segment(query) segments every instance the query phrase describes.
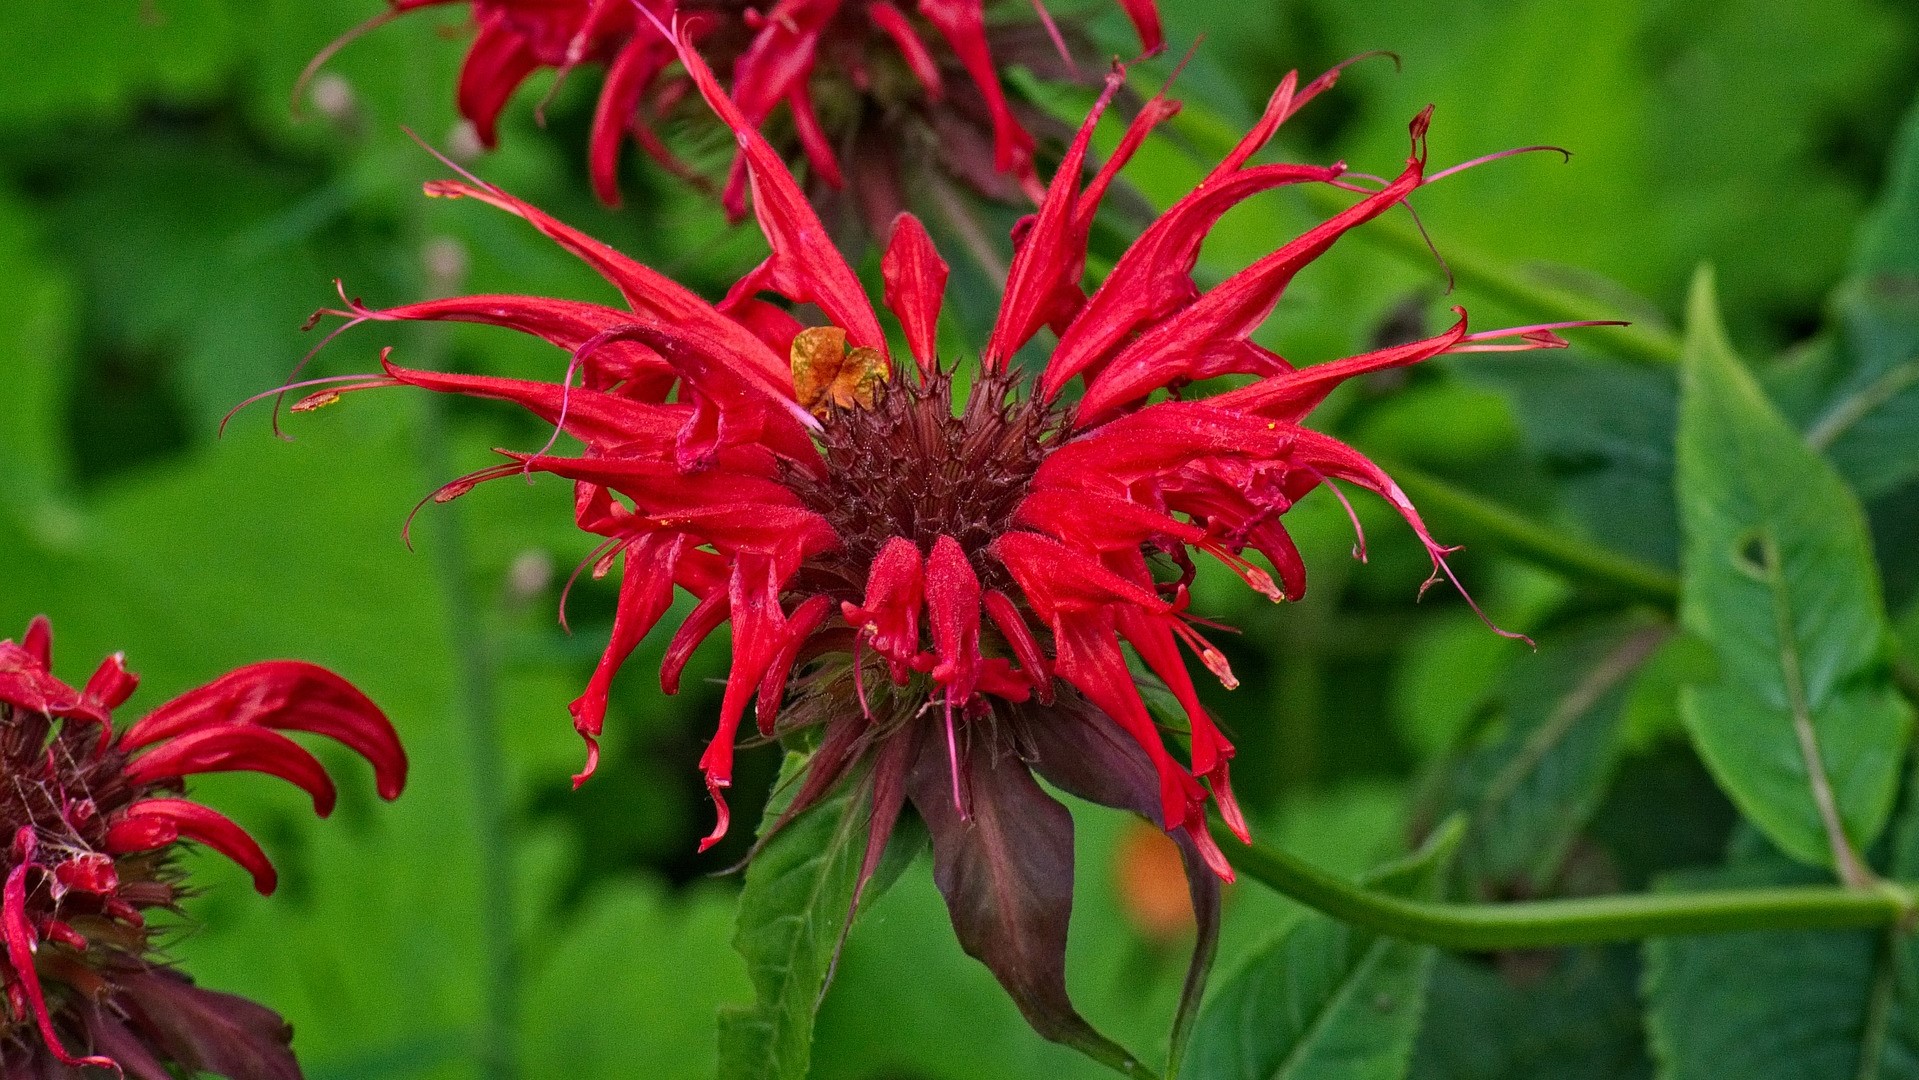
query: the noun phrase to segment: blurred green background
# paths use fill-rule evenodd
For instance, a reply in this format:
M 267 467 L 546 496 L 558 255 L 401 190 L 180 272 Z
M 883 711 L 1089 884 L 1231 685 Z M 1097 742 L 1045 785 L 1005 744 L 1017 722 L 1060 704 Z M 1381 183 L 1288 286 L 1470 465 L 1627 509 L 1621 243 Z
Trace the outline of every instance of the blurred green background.
M 283 870 L 280 894 L 262 900 L 220 859 L 194 859 L 201 895 L 174 949 L 203 983 L 260 998 L 288 1015 L 313 1078 L 480 1076 L 483 1059 L 517 1061 L 518 1076 L 710 1076 L 715 1007 L 751 995 L 730 941 L 733 876 L 776 754 L 744 756 L 733 838 L 703 858 L 693 852 L 711 814 L 694 769 L 724 670 L 724 642 L 703 648 L 677 700 L 657 692 L 658 639 L 641 649 L 619 686 L 599 775 L 570 792 L 581 749 L 564 713 L 605 640 L 613 589 L 591 581 L 573 590 L 571 636 L 554 624 L 559 587 L 591 543 L 573 530 L 564 484 L 502 482 L 420 515 L 409 551 L 398 532 L 413 501 L 504 447 L 538 446 L 545 433 L 505 409 L 392 392 L 359 396 L 272 436 L 260 407 L 215 430 L 235 402 L 282 381 L 314 339 L 301 322 L 334 299 L 332 278 L 378 307 L 453 289 L 606 299 L 604 286 L 516 221 L 483 207 L 425 201 L 418 183 L 442 172 L 401 130 L 457 148 L 451 88 L 461 51 L 456 10 L 402 20 L 343 51 L 296 122 L 288 92 L 307 59 L 378 5 L 277 0 L 7 0 L 0 21 L 0 634 L 15 636 L 36 611 L 54 618 L 57 669 L 71 681 L 118 648 L 144 677 L 136 711 L 249 660 L 299 655 L 340 669 L 389 709 L 414 755 L 414 781 L 397 805 L 379 805 L 363 767 L 335 754 L 345 780 L 335 821 L 311 822 L 296 790 L 211 776 L 197 790 L 257 833 Z M 1176 93 L 1194 104 L 1130 173 L 1141 193 L 1162 206 L 1199 176 L 1222 130 L 1240 131 L 1287 68 L 1314 72 L 1370 48 L 1403 60 L 1363 64 L 1281 133 L 1283 153 L 1389 175 L 1404 161 L 1406 120 L 1432 101 L 1435 163 L 1543 141 L 1571 148 L 1472 171 L 1420 192 L 1416 203 L 1440 250 L 1479 254 L 1655 326 L 1675 312 L 1695 264 L 1715 263 L 1736 342 L 1752 356 L 1784 351 L 1818 329 L 1919 78 L 1919 20 L 1908 5 L 1873 1 L 1161 2 L 1175 50 L 1207 38 Z M 1356 565 L 1338 505 L 1315 498 L 1293 517 L 1314 578 L 1307 601 L 1275 610 L 1214 575 L 1203 577 L 1196 607 L 1246 631 L 1230 645 L 1244 688 L 1211 698 L 1238 740 L 1240 788 L 1265 835 L 1335 869 L 1357 870 L 1400 842 L 1419 777 L 1495 683 L 1538 659 L 1487 632 L 1442 590 L 1412 606 L 1425 561 L 1406 531 L 1371 505 L 1372 562 Z M 1669 372 L 1579 383 L 1564 358 L 1459 360 L 1340 396 L 1321 418 L 1372 451 L 1452 475 L 1646 558 L 1672 564 Z M 923 867 L 861 918 L 823 1014 L 813 1076 L 841 1080 L 1099 1076 L 1095 1067 L 1031 1035 L 984 969 L 960 953 Z M 760 241 L 669 181 L 632 168 L 626 212 L 606 212 L 587 196 L 583 143 L 596 77 L 576 76 L 535 126 L 541 79 L 508 110 L 501 151 L 473 161 L 483 175 L 714 296 L 758 257 Z M 1134 1047 L 1161 1047 L 1186 948 L 1129 918 L 1117 860 L 1129 826 L 1113 813 L 1083 812 L 1071 975 L 1088 1017 Z M 1271 341 L 1297 363 L 1344 355 L 1463 301 L 1482 327 L 1517 315 L 1360 235 L 1300 277 L 1272 323 Z M 1721 845 L 1730 815 L 1653 693 L 1630 718 L 1618 813 L 1603 807 L 1591 830 L 1628 886 L 1665 866 L 1634 864 L 1635 838 L 1653 812 L 1705 859 Z M 314 375 L 369 370 L 384 343 L 405 363 L 557 377 L 563 360 L 501 331 L 374 327 L 350 332 L 316 361 Z M 1625 1010 L 1588 985 L 1569 1007 L 1596 1077 L 1643 1073 L 1627 976 L 1598 974 Z M 1308 223 L 1308 205 L 1276 196 L 1227 218 L 1201 269 L 1215 279 Z M 1459 565 L 1496 620 L 1524 628 L 1562 595 L 1548 578 L 1469 552 Z M 1551 437 L 1597 412 L 1640 431 L 1626 471 L 1583 471 Z M 1242 886 L 1229 896 L 1223 968 L 1291 915 L 1284 903 Z M 1446 1045 L 1421 1045 L 1417 1076 L 1562 1076 L 1525 1061 L 1467 1062 Z M 976 271 L 955 284 L 971 341 L 992 298 Z M 1887 566 L 1895 613 L 1908 603 L 1911 573 Z M 1106 4 L 1084 0 L 1100 31 L 1124 39 Z

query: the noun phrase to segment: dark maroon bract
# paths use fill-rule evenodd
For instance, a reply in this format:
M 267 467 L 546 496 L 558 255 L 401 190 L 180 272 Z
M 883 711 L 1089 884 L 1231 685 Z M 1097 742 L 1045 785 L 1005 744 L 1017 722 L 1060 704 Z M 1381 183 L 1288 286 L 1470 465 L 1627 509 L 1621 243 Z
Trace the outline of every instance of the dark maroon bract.
M 301 1074 L 290 1047 L 291 1031 L 277 1013 L 245 999 L 199 987 L 157 956 L 146 912 L 173 909 L 185 885 L 173 855 L 183 840 L 204 844 L 244 866 L 263 895 L 275 889 L 276 872 L 257 842 L 227 816 L 184 797 L 182 780 L 198 772 L 253 771 L 281 777 L 306 790 L 321 817 L 333 810 L 335 787 L 321 763 L 280 731 L 303 731 L 332 737 L 371 761 L 381 796 L 396 798 L 405 784 L 407 761 L 395 731 L 375 705 L 339 676 L 307 663 L 280 661 L 249 665 L 172 700 L 124 730 L 114 730 L 110 712 L 132 694 L 137 681 L 115 654 L 77 691 L 52 676 L 50 625 L 36 618 L 20 643 L 0 639 L 0 824 L 6 846 L 0 912 L 6 1014 L 0 1017 L 0 1080 L 95 1076 L 100 1068 L 147 1080 L 173 1080 L 175 1069 L 245 1080 L 292 1080 Z
M 1306 571 L 1282 518 L 1310 490 L 1339 479 L 1383 496 L 1412 527 L 1442 574 L 1446 557 L 1396 483 L 1355 450 L 1301 423 L 1342 380 L 1454 352 L 1563 346 L 1550 326 L 1469 334 L 1464 320 L 1429 339 L 1301 369 L 1250 340 L 1295 274 L 1349 230 L 1397 205 L 1424 182 L 1426 113 L 1412 122 L 1413 152 L 1397 177 L 1361 188 L 1338 166 L 1251 163 L 1279 125 L 1337 77 L 1282 82 L 1257 125 L 1199 185 L 1149 227 L 1090 296 L 1082 288 L 1088 235 L 1100 200 L 1142 138 L 1177 107 L 1160 97 L 1145 103 L 1111 159 L 1087 169 L 1090 135 L 1120 75 L 1085 122 L 1036 213 L 1021 224 L 998 318 L 976 367 L 940 359 L 938 324 L 948 268 L 915 218 L 899 216 L 882 261 L 883 292 L 911 359 L 899 364 L 871 302 L 782 161 L 682 36 L 678 55 L 707 100 L 738 137 L 770 255 L 716 305 L 480 180 L 433 182 L 429 194 L 474 198 L 520 216 L 603 274 L 629 308 L 524 296 L 467 296 L 375 311 L 354 301 L 337 314 L 350 321 L 453 320 L 506 326 L 546 339 L 572 356 L 565 378 L 552 382 L 415 370 L 384 360 L 382 373 L 326 380 L 295 409 L 315 409 L 352 390 L 399 384 L 518 403 L 585 446 L 581 456 L 517 453 L 436 493 L 445 501 L 486 480 L 539 470 L 575 481 L 577 525 L 604 539 L 589 559 L 597 576 L 623 563 L 613 638 L 571 714 L 595 761 L 614 673 L 684 589 L 697 603 L 667 646 L 662 678 L 670 694 L 695 647 L 730 620 L 732 660 L 714 738 L 700 761 L 724 835 L 738 729 L 751 709 L 761 736 L 791 737 L 816 747 L 790 816 L 846 782 L 863 785 L 871 812 L 864 882 L 908 802 L 930 828 L 937 877 L 964 948 L 989 965 L 1040 1033 L 1114 1057 L 1067 1000 L 1063 967 L 1072 878 L 1072 820 L 1036 780 L 1159 823 L 1183 850 L 1202 932 L 1189 998 L 1194 1000 L 1217 923 L 1218 881 L 1233 872 L 1205 826 L 1209 801 L 1242 838 L 1247 830 L 1228 783 L 1233 748 L 1198 701 L 1182 648 L 1230 688 L 1235 678 L 1188 608 L 1195 551 L 1213 556 L 1274 602 L 1302 596 Z M 1312 181 L 1362 190 L 1357 203 L 1204 292 L 1191 277 L 1204 239 L 1226 210 L 1259 191 Z M 1149 712 L 1124 645 L 1180 705 L 1175 716 Z M 1237 388 L 1189 401 L 1157 394 L 1228 374 L 1252 377 Z M 804 326 L 794 311 L 818 312 L 825 324 Z

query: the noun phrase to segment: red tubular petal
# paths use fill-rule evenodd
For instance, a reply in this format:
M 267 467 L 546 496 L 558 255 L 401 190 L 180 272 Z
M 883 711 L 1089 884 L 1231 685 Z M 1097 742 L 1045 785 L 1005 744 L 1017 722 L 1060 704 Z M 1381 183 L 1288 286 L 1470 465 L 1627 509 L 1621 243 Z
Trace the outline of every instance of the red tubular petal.
M 777 103 L 789 97 L 794 87 L 803 85 L 813 70 L 821 30 L 842 4 L 839 0 L 781 0 L 764 16 L 753 42 L 734 63 L 732 96 L 745 118 L 754 129 L 764 123 Z
M 845 188 L 845 181 L 829 137 L 822 126 L 805 83 L 801 82 L 789 90 L 786 99 L 803 152 L 816 177 L 833 189 L 838 190 Z
M 1146 56 L 1155 55 L 1164 48 L 1164 39 L 1155 0 L 1117 0 L 1134 25 Z
M 1004 95 L 986 37 L 982 0 L 918 0 L 918 11 L 942 34 L 983 96 L 994 127 L 995 167 L 1001 174 L 1030 172 L 1033 138 L 1015 119 Z M 1077 171 L 1072 181 L 1077 184 Z
M 51 662 L 52 634 L 50 620 L 43 614 L 38 614 L 31 619 L 22 639 L 22 648 L 43 667 L 50 668 Z
M 32 1012 L 41 1036 L 48 1049 L 61 1064 L 75 1068 L 90 1066 L 120 1072 L 120 1066 L 110 1058 L 98 1056 L 76 1057 L 66 1050 L 53 1024 L 35 965 L 34 956 L 39 940 L 26 910 L 26 875 L 34 868 L 32 863 L 23 861 L 10 870 L 0 894 L 0 936 L 4 936 L 7 955 L 15 979 Z M 22 826 L 14 839 L 15 846 L 30 853 L 36 845 L 31 826 Z
M 1158 614 L 1171 613 L 1172 607 L 1149 588 L 1124 578 L 1091 558 L 1040 534 L 1015 530 L 999 536 L 990 548 L 1012 574 L 1037 614 L 1056 621 L 1060 612 L 1080 612 L 1102 608 L 1110 604 L 1128 604 Z
M 202 843 L 228 857 L 251 874 L 257 892 L 269 896 L 277 886 L 277 873 L 265 853 L 251 835 L 227 817 L 212 809 L 187 799 L 145 799 L 127 807 L 122 816 L 109 827 L 107 842 L 109 850 L 123 853 L 157 848 L 183 837 Z
M 852 627 L 866 636 L 877 652 L 888 660 L 895 683 L 904 684 L 920 645 L 919 616 L 924 597 L 922 561 L 919 551 L 912 541 L 895 536 L 884 544 L 869 569 L 863 605 L 843 604 L 843 615 Z
M 765 262 L 738 282 L 728 296 L 727 304 L 765 288 L 799 303 L 810 302 L 820 306 L 834 325 L 845 329 L 852 343 L 886 352 L 886 340 L 862 286 L 833 243 L 801 189 L 778 155 L 723 91 L 683 28 L 676 41 L 681 61 L 710 106 L 733 131 L 742 150 L 753 193 L 753 210 L 772 250 Z
M 124 774 L 135 784 L 146 784 L 200 773 L 230 771 L 253 771 L 277 776 L 298 786 L 311 796 L 317 816 L 326 817 L 332 812 L 336 797 L 334 786 L 321 763 L 293 741 L 266 728 L 237 724 L 226 724 L 191 732 L 150 750 L 128 763 Z
M 1093 133 L 1104 110 L 1123 81 L 1120 72 L 1108 75 L 1104 88 L 1058 168 L 1037 213 L 1014 255 L 1008 274 L 1001 309 L 980 360 L 987 371 L 997 370 L 1040 329 L 1059 315 L 1062 289 L 1077 290 L 1082 258 L 1075 258 L 1071 250 L 1072 225 L 1079 196 L 1081 173 Z M 971 5 L 977 18 L 978 3 Z
M 630 127 L 634 124 L 639 101 L 670 60 L 672 53 L 656 36 L 635 34 L 618 53 L 609 69 L 598 100 L 589 145 L 590 174 L 595 193 L 603 204 L 616 208 L 620 205 L 617 174 L 621 146 Z
M 497 188 L 455 181 L 435 181 L 426 185 L 427 194 L 442 197 L 470 197 L 520 217 L 587 264 L 618 289 L 634 312 L 680 329 L 698 328 L 729 343 L 729 354 L 759 368 L 770 380 L 790 379 L 790 362 L 786 357 L 775 354 L 751 334 L 691 290 Z
M 1250 335 L 1267 317 L 1294 275 L 1351 229 L 1389 210 L 1419 185 L 1424 167 L 1426 126 L 1430 108 L 1412 122 L 1413 150 L 1406 169 L 1392 184 L 1324 222 L 1226 280 L 1177 315 L 1153 327 L 1119 352 L 1089 384 L 1075 418 L 1080 427 L 1092 427 L 1112 411 L 1174 380 L 1192 375 L 1210 352 L 1224 343 Z
M 704 597 L 677 629 L 665 652 L 661 670 L 661 684 L 663 692 L 669 695 L 678 693 L 681 676 L 693 653 L 710 633 L 729 618 L 730 600 L 727 590 L 717 589 Z
M 937 371 L 937 326 L 949 270 L 920 221 L 910 213 L 901 213 L 894 221 L 889 242 L 882 260 L 885 304 L 900 321 L 914 357 L 923 373 Z
M 1155 220 L 1125 252 L 1062 337 L 1041 378 L 1040 393 L 1049 401 L 1072 377 L 1094 370 L 1135 334 L 1188 305 L 1200 294 L 1191 277 L 1206 236 L 1228 210 L 1253 194 L 1283 185 L 1337 179 L 1344 166 L 1265 165 L 1205 182 Z
M 928 100 L 937 104 L 943 97 L 943 84 L 937 63 L 904 14 L 892 3 L 880 0 L 868 5 L 867 13 L 872 22 L 893 40 L 909 68 L 925 89 Z
M 983 658 L 979 638 L 982 596 L 978 579 L 965 552 L 954 538 L 942 534 L 935 542 L 926 567 L 926 599 L 929 627 L 936 659 L 930 677 L 945 690 L 946 702 L 963 704 L 972 697 L 977 688 Z
M 516 89 L 540 64 L 524 37 L 501 19 L 485 19 L 482 23 L 462 67 L 457 90 L 457 102 L 460 113 L 472 123 L 480 143 L 489 149 L 497 146 L 497 117 Z
M 196 730 L 219 731 L 234 726 L 303 731 L 328 737 L 356 751 L 373 766 L 379 795 L 391 801 L 404 789 L 409 764 L 396 730 L 377 705 L 345 679 L 318 665 L 296 661 L 272 661 L 247 665 L 164 704 L 127 731 L 120 746 L 133 749 Z
M 637 645 L 672 605 L 675 571 L 688 542 L 683 534 L 647 534 L 624 550 L 622 578 L 611 637 L 583 693 L 568 706 L 577 731 L 590 742 L 602 733 L 610 689 L 615 675 Z
M 685 406 L 648 404 L 580 388 L 569 388 L 553 383 L 488 376 L 452 374 L 405 368 L 383 359 L 384 372 L 402 383 L 434 391 L 517 403 L 549 424 L 559 424 L 563 415 L 565 431 L 594 449 L 603 451 L 637 445 L 643 448 L 670 447 L 687 420 L 688 411 Z
M 719 789 L 730 785 L 734 740 L 746 707 L 774 659 L 786 644 L 787 626 L 779 601 L 780 580 L 771 559 L 763 555 L 745 554 L 736 561 L 727 591 L 732 611 L 733 636 L 732 661 L 723 695 L 717 731 L 700 762 L 721 817 L 717 829 L 700 843 L 703 851 L 723 837 L 729 817 Z
M 104 710 L 110 710 L 125 702 L 138 686 L 139 677 L 125 669 L 124 654 L 116 652 L 102 661 L 82 690 L 82 696 L 86 701 L 96 704 Z
M 1041 649 L 1025 620 L 1011 599 L 997 589 L 985 593 L 983 604 L 985 610 L 1008 643 L 1032 684 L 1041 703 L 1049 704 L 1053 701 L 1052 680 L 1052 665 Z
M 757 725 L 763 735 L 772 736 L 784 694 L 785 687 L 802 648 L 813 632 L 831 611 L 831 601 L 826 595 L 815 595 L 802 602 L 787 619 L 785 643 L 768 666 L 760 686 L 757 705 Z
M 1445 334 L 1336 361 L 1318 364 L 1267 378 L 1241 388 L 1207 399 L 1209 405 L 1294 422 L 1303 420 L 1332 390 L 1345 381 L 1370 372 L 1414 364 L 1448 352 L 1466 337 L 1467 322 L 1462 309 L 1454 308 L 1460 318 Z
M 1191 804 L 1204 800 L 1204 791 L 1166 751 L 1157 729 L 1139 697 L 1110 619 L 1094 615 L 1063 615 L 1055 620 L 1056 672 L 1116 722 L 1139 744 L 1153 763 L 1159 779 L 1162 828 L 1187 820 Z
M 107 711 L 52 675 L 35 651 L 10 641 L 0 641 L 0 701 L 22 709 L 54 716 L 81 719 L 102 725 L 103 730 L 110 721 Z M 50 639 L 34 643 L 30 632 L 29 643 L 39 645 Z

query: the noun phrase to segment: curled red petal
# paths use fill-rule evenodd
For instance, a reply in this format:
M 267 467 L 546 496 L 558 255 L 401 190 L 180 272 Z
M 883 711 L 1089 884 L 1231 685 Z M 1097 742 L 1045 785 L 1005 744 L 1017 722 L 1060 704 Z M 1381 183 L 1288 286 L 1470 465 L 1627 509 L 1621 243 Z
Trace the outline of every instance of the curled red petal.
M 882 263 L 885 304 L 900 321 L 913 356 L 923 373 L 937 370 L 937 327 L 949 270 L 920 221 L 910 213 L 901 213 L 895 220 Z
M 67 1051 L 54 1027 L 35 965 L 34 956 L 39 940 L 26 909 L 26 877 L 35 865 L 23 861 L 10 870 L 0 894 L 0 936 L 4 936 L 7 955 L 14 977 L 29 1007 L 45 1045 L 60 1063 L 75 1068 L 90 1066 L 122 1072 L 117 1062 L 105 1056 L 76 1056 Z M 36 845 L 32 827 L 23 825 L 13 840 L 16 846 L 31 852 Z
M 139 677 L 126 669 L 124 653 L 116 652 L 102 661 L 82 690 L 82 697 L 104 709 L 110 710 L 125 702 L 138 686 Z
M 1048 705 L 1053 701 L 1052 680 L 1052 665 L 1039 645 L 1024 617 L 1010 598 L 998 590 L 990 590 L 984 596 L 983 607 L 1013 651 L 1040 701 Z
M 132 803 L 108 829 L 107 848 L 117 853 L 151 850 L 184 838 L 202 843 L 233 860 L 252 876 L 256 890 L 263 895 L 270 895 L 277 888 L 277 872 L 263 850 L 248 832 L 218 811 L 185 799 L 159 798 Z
M 935 683 L 943 688 L 948 703 L 963 703 L 970 699 L 978 687 L 983 660 L 979 638 L 982 596 L 978 578 L 963 548 L 951 537 L 943 534 L 936 539 L 926 565 L 925 584 L 929 629 L 936 659 L 930 674 Z
M 995 169 L 1001 173 L 1030 175 L 1033 138 L 1018 122 L 1008 105 L 988 43 L 981 0 L 918 0 L 918 10 L 945 38 L 985 100 L 994 131 Z
M 753 211 L 772 250 L 767 259 L 734 286 L 727 304 L 766 288 L 799 303 L 817 303 L 834 325 L 846 329 L 850 342 L 886 352 L 886 340 L 862 286 L 839 252 L 800 187 L 778 155 L 723 90 L 683 27 L 675 38 L 681 60 L 707 102 L 734 133 L 741 148 L 753 195 Z
M 684 534 L 655 533 L 643 537 L 624 548 L 621 586 L 610 639 L 583 693 L 568 706 L 577 731 L 590 742 L 602 733 L 612 680 L 628 656 L 671 606 L 675 574 L 682 554 L 688 545 Z
M 863 605 L 844 604 L 843 613 L 848 623 L 868 640 L 879 654 L 888 660 L 895 682 L 905 684 L 910 666 L 920 647 L 920 613 L 924 597 L 923 563 L 916 544 L 906 538 L 894 536 L 883 545 L 869 568 Z
M 481 144 L 490 149 L 497 146 L 497 118 L 516 89 L 541 64 L 524 37 L 501 19 L 483 20 L 461 70 L 456 98 L 460 114 L 470 121 Z
M 317 816 L 329 816 L 336 801 L 336 789 L 321 763 L 293 741 L 266 728 L 237 724 L 226 724 L 193 731 L 157 746 L 129 762 L 124 773 L 134 784 L 147 784 L 201 773 L 231 771 L 252 771 L 280 777 L 301 788 L 311 796 Z
M 892 39 L 914 76 L 920 81 L 929 101 L 936 103 L 943 98 L 944 91 L 938 64 L 905 15 L 893 4 L 884 0 L 868 4 L 867 13 L 873 23 Z
M 814 595 L 801 603 L 787 619 L 785 630 L 786 640 L 767 668 L 759 689 L 756 720 L 762 734 L 772 736 L 786 686 L 801 651 L 808 639 L 832 610 L 831 599 L 824 595 Z
M 631 126 L 635 123 L 639 101 L 671 60 L 672 51 L 656 36 L 635 34 L 621 49 L 610 66 L 598 100 L 589 143 L 589 170 L 595 193 L 603 204 L 617 208 L 621 202 L 617 178 L 620 148 Z
M 23 636 L 22 648 L 43 667 L 51 668 L 52 633 L 50 621 L 46 615 L 38 614 L 31 619 Z
M 123 748 L 134 749 L 195 730 L 220 730 L 233 725 L 308 732 L 333 739 L 357 752 L 373 766 L 378 793 L 387 800 L 398 798 L 406 782 L 409 761 L 395 728 L 374 702 L 344 678 L 320 666 L 300 661 L 269 661 L 244 666 L 163 705 L 129 729 L 120 741 Z

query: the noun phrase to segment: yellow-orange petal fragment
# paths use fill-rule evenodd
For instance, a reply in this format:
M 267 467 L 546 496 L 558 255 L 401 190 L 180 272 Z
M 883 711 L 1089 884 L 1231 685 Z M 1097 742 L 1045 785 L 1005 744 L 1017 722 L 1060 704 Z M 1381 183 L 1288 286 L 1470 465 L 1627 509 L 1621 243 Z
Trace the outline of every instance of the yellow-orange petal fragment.
M 861 346 L 847 349 L 847 332 L 838 326 L 809 327 L 795 336 L 791 349 L 792 374 L 796 400 L 816 416 L 825 416 L 832 407 L 872 409 L 881 388 L 891 374 L 889 359 L 877 349 Z

